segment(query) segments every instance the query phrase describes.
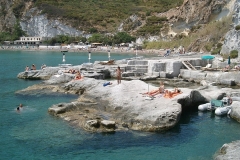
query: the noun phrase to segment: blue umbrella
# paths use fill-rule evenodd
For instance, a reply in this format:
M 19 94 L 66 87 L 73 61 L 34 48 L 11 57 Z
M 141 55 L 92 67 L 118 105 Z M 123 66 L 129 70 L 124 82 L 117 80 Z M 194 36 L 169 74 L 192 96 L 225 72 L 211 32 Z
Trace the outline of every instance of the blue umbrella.
M 229 55 L 228 60 L 228 65 L 230 65 L 231 64 L 230 57 Z
M 202 60 L 207 60 L 216 58 L 214 57 L 216 56 L 209 55 L 204 55 L 203 57 L 202 55 Z

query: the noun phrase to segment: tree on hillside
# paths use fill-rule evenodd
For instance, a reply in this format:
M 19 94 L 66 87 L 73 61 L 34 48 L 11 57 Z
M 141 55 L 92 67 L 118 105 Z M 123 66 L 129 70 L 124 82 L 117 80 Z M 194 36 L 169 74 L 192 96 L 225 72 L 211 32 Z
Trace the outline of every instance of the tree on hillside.
M 118 32 L 113 38 L 113 43 L 115 44 L 126 43 L 130 43 L 131 41 L 135 41 L 136 39 L 136 38 L 131 36 L 125 32 Z
M 90 36 L 88 40 L 90 43 L 102 43 L 104 39 L 104 36 L 102 34 L 96 33 L 97 34 L 93 34 L 91 38 Z

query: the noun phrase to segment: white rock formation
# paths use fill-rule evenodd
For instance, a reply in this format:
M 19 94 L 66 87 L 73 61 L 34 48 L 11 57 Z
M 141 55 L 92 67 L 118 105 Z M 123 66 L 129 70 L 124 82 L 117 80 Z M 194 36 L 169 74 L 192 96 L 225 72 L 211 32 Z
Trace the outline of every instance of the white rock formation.
M 48 19 L 45 15 L 42 15 L 40 11 L 39 12 L 36 8 L 32 8 L 23 16 L 20 22 L 20 24 L 23 30 L 30 36 L 52 37 L 54 37 L 57 35 L 67 35 L 75 37 L 76 36 L 81 36 L 83 33 L 70 26 L 63 24 L 61 21 L 57 20 L 52 20 Z

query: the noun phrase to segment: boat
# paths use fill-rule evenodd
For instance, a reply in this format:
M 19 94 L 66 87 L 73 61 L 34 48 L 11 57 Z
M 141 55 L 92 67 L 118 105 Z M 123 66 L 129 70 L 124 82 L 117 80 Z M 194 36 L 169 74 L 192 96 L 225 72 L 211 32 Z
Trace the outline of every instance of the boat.
M 220 116 L 228 114 L 231 109 L 232 99 L 229 97 L 225 97 L 222 99 L 223 105 L 222 106 L 215 109 L 215 115 Z
M 211 103 L 207 103 L 199 105 L 198 108 L 199 111 L 214 111 L 216 115 L 221 116 L 229 113 L 230 108 L 231 110 L 232 99 L 229 97 L 225 97 L 221 100 L 216 100 L 214 99 L 209 102 Z
M 214 99 L 209 102 L 211 103 L 207 103 L 199 105 L 198 108 L 199 111 L 213 111 L 218 107 L 219 107 L 223 105 L 223 101 L 221 100 L 216 100 Z
M 229 114 L 230 109 L 231 111 L 231 106 L 227 106 L 223 107 L 220 107 L 215 110 L 215 115 L 220 116 L 224 115 Z
M 201 111 L 206 111 L 211 109 L 211 103 L 205 103 L 207 104 L 202 104 L 198 106 L 198 110 Z

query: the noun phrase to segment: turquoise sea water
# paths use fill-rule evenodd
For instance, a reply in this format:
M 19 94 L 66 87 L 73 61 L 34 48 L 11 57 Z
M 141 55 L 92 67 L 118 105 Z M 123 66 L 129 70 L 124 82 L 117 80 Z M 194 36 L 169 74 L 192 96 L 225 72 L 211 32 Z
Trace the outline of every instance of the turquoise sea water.
M 73 128 L 66 122 L 59 118 L 54 117 L 48 114 L 47 109 L 53 104 L 64 102 L 68 102 L 77 98 L 75 95 L 55 94 L 47 95 L 23 96 L 15 94 L 16 91 L 40 82 L 42 81 L 34 81 L 18 79 L 17 74 L 24 70 L 25 66 L 30 65 L 34 63 L 38 68 L 44 63 L 49 66 L 55 66 L 62 63 L 62 54 L 55 52 L 8 51 L 0 51 L 0 84 L 1 88 L 0 93 L 0 137 L 0 159 L 42 160 L 43 159 L 64 159 L 105 160 L 151 160 L 155 159 L 168 160 L 201 160 L 212 159 L 213 154 L 225 143 L 240 139 L 240 124 L 227 117 L 217 117 L 208 112 L 205 113 L 197 112 L 190 113 L 182 116 L 180 123 L 173 129 L 169 131 L 161 133 L 150 133 L 129 131 L 125 132 L 117 132 L 113 134 L 89 133 L 79 129 Z M 66 63 L 71 63 L 75 65 L 88 62 L 88 53 L 66 53 Z M 92 53 L 92 61 L 97 60 L 107 60 L 107 53 Z M 111 58 L 116 59 L 129 58 L 134 55 L 111 54 Z M 16 107 L 21 103 L 25 104 L 20 113 L 16 112 Z

